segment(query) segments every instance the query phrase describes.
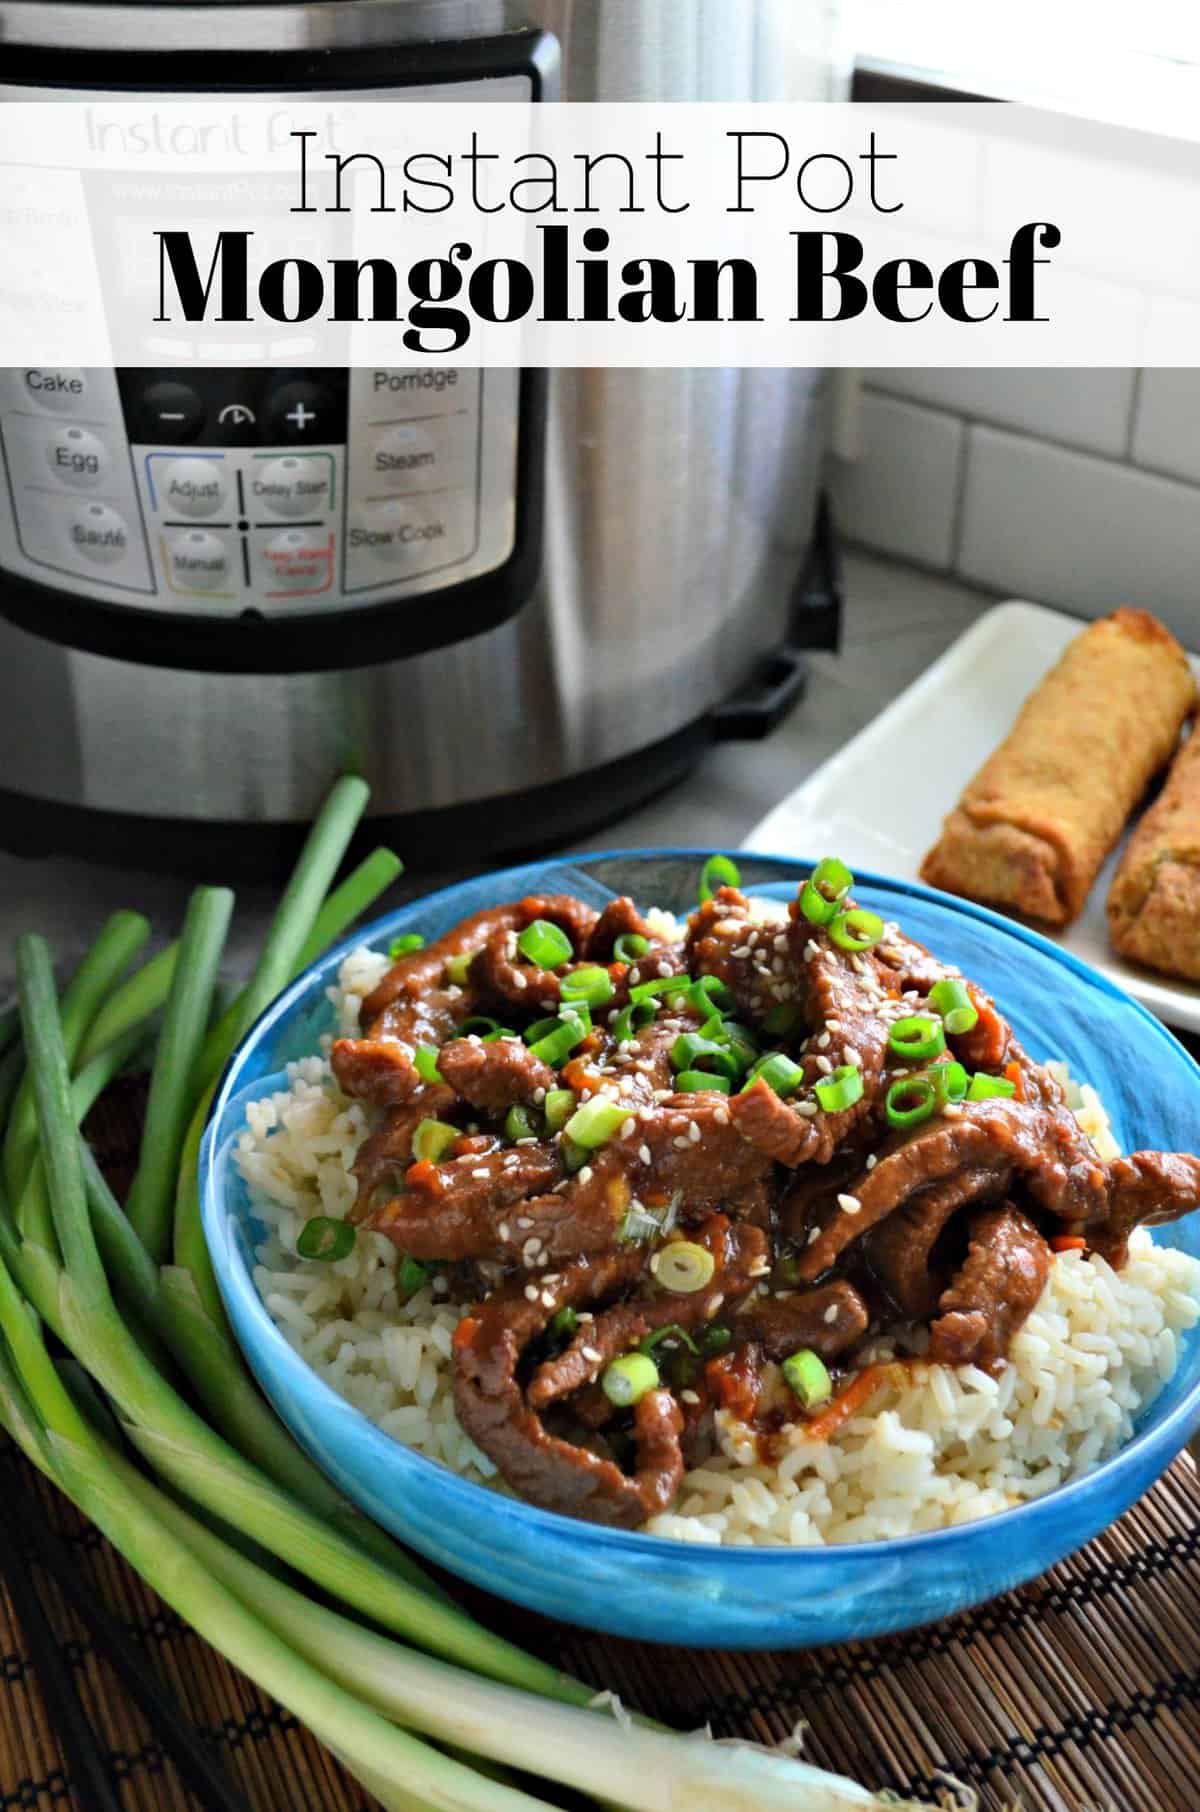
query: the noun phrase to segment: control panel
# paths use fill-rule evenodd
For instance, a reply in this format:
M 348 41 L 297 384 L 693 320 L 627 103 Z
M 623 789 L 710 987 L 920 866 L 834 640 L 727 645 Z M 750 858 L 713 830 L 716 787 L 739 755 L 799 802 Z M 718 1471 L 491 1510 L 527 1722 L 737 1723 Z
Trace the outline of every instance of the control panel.
M 344 371 L 222 368 L 203 370 L 12 369 L 0 372 L 0 567 L 85 598 L 184 617 L 278 617 L 415 599 L 497 571 L 511 557 L 516 543 L 520 376 L 511 370 L 395 367 Z

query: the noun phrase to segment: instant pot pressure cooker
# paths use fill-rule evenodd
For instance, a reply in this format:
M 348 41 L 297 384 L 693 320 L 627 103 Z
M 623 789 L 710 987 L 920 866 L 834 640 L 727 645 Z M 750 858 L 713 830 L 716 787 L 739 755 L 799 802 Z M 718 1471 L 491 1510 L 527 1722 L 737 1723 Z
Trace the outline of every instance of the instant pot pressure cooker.
M 415 865 L 436 866 L 580 833 L 671 781 L 715 735 L 762 733 L 802 688 L 801 645 L 829 645 L 832 612 L 811 574 L 826 423 L 826 375 L 814 370 L 481 371 L 443 366 L 337 371 L 266 367 L 248 353 L 246 367 L 0 371 L 0 842 L 21 853 L 73 848 L 123 861 L 266 870 L 278 862 L 336 773 L 353 768 L 372 781 L 375 822 Z M 116 5 L 0 0 L 0 101 L 52 91 L 70 99 L 194 92 L 373 94 L 467 86 L 533 100 L 823 99 L 836 93 L 829 5 L 820 0 L 336 0 L 320 5 Z

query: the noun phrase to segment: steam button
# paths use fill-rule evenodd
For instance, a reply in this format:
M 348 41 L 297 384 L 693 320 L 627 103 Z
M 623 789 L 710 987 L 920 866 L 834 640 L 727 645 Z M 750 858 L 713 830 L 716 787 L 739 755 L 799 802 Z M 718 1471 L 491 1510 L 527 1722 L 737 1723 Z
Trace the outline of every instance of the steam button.
M 204 529 L 191 529 L 174 533 L 167 542 L 169 574 L 173 589 L 180 592 L 211 592 L 226 586 L 230 575 L 230 558 L 225 542 L 216 534 Z
M 156 478 L 155 486 L 160 510 L 168 517 L 206 518 L 217 514 L 226 503 L 227 489 L 221 461 L 214 458 L 184 457 L 170 461 Z
M 111 507 L 96 501 L 77 503 L 71 512 L 68 523 L 68 537 L 74 551 L 97 565 L 110 565 L 121 561 L 128 551 L 130 542 L 128 527 L 123 517 Z
M 328 509 L 331 492 L 332 461 L 324 454 L 286 455 L 264 463 L 252 472 L 249 487 L 255 506 L 284 517 L 320 516 Z
M 55 431 L 46 443 L 46 459 L 51 471 L 60 482 L 72 488 L 81 489 L 93 488 L 102 482 L 109 469 L 108 453 L 99 438 L 86 429 L 74 426 Z

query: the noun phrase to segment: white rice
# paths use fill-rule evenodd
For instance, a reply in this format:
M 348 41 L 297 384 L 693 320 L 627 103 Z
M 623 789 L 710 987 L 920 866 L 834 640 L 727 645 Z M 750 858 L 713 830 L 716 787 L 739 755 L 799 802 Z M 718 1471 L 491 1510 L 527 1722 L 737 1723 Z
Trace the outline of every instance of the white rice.
M 1135 1418 L 1174 1373 L 1181 1335 L 1200 1319 L 1200 1262 L 1136 1233 L 1124 1272 L 1075 1251 L 1059 1255 L 1038 1307 L 1012 1345 L 1010 1362 L 997 1379 L 973 1367 L 919 1366 L 900 1371 L 828 1442 L 807 1441 L 802 1424 L 785 1435 L 777 1464 L 763 1463 L 750 1433 L 725 1413 L 719 1419 L 721 1453 L 686 1475 L 676 1508 L 646 1526 L 658 1535 L 708 1544 L 806 1546 L 896 1537 L 966 1522 L 1043 1495 L 1097 1465 L 1129 1440 Z M 502 1488 L 494 1467 L 461 1430 L 452 1404 L 451 1339 L 460 1311 L 427 1288 L 401 1304 L 394 1290 L 398 1253 L 383 1236 L 360 1233 L 350 1257 L 334 1265 L 298 1259 L 294 1244 L 304 1222 L 316 1213 L 342 1218 L 355 1198 L 351 1165 L 370 1123 L 368 1110 L 341 1095 L 323 1054 L 289 1066 L 287 1089 L 251 1105 L 236 1156 L 266 1234 L 256 1253 L 255 1282 L 284 1337 L 323 1379 L 393 1437 L 466 1477 Z M 360 1002 L 388 967 L 387 957 L 361 949 L 346 959 L 331 993 L 339 1032 L 356 1032 Z M 1106 1158 L 1117 1151 L 1102 1103 L 1093 1088 L 1074 1085 L 1059 1065 L 1073 1109 Z

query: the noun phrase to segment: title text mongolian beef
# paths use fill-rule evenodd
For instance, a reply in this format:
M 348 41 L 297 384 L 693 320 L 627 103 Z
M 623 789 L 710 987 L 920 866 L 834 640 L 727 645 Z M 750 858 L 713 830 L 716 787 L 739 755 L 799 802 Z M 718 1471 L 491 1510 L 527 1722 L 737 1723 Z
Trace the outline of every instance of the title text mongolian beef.
M 1200 1206 L 1200 1158 L 1117 1150 L 1100 1099 L 1061 1065 L 1034 1061 L 981 987 L 854 901 L 849 870 L 823 860 L 788 907 L 746 898 L 733 864 L 717 856 L 704 869 L 698 907 L 685 922 L 620 897 L 599 912 L 572 896 L 532 897 L 478 913 L 428 947 L 415 935 L 347 959 L 334 995 L 342 1035 L 289 1072 L 287 1089 L 251 1106 L 237 1156 L 264 1227 L 256 1279 L 274 1319 L 315 1368 L 392 1434 L 457 1471 L 569 1516 L 698 1541 L 772 1545 L 877 1539 L 965 1521 L 1042 1494 L 1113 1452 L 1177 1362 L 1179 1338 L 1200 1316 L 1200 1263 L 1141 1231 Z

